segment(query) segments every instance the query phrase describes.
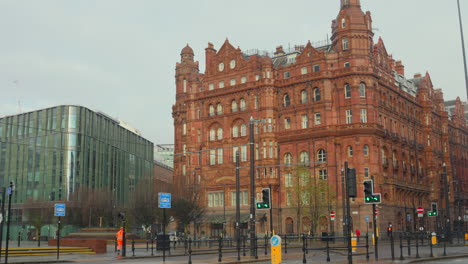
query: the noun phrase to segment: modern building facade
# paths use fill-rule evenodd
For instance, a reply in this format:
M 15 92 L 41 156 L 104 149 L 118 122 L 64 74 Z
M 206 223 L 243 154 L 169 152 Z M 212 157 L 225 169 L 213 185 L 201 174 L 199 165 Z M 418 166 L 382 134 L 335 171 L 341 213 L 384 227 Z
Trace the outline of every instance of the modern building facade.
M 421 226 L 427 229 L 436 229 L 440 219 L 416 216 L 416 208 L 421 206 L 429 210 L 431 202 L 437 202 L 441 210 L 445 208 L 445 186 L 455 182 L 461 198 L 458 204 L 461 213 L 467 208 L 468 176 L 466 159 L 468 155 L 467 142 L 468 131 L 464 115 L 457 109 L 450 120 L 445 110 L 442 90 L 434 88 L 429 74 L 406 77 L 403 64 L 389 55 L 381 37 L 375 43 L 370 12 L 362 12 L 359 0 L 342 0 L 340 10 L 332 25 L 331 41 L 314 45 L 310 42 L 286 51 L 280 45 L 274 53 L 256 51 L 244 52 L 232 46 L 227 39 L 218 52 L 210 42 L 205 50 L 206 72 L 200 74 L 198 62 L 194 61 L 194 51 L 187 45 L 181 52 L 181 61 L 176 64 L 176 102 L 173 108 L 175 132 L 174 184 L 185 187 L 198 194 L 200 204 L 206 207 L 206 214 L 196 231 L 213 237 L 223 232 L 234 234 L 235 190 L 235 152 L 240 151 L 241 205 L 243 228 L 247 228 L 250 199 L 250 177 L 249 132 L 250 118 L 263 121 L 254 123 L 255 194 L 258 201 L 262 188 L 272 187 L 273 216 L 271 220 L 268 211 L 256 211 L 257 231 L 261 233 L 269 231 L 270 221 L 276 233 L 327 232 L 341 232 L 344 214 L 342 177 L 345 162 L 357 171 L 358 197 L 351 200 L 351 210 L 355 229 L 373 228 L 365 222 L 366 216 L 372 217 L 372 206 L 364 204 L 362 181 L 374 178 L 375 191 L 382 194 L 378 224 L 381 231 L 391 222 L 397 230 L 414 230 Z M 453 209 L 450 214 L 439 216 L 453 220 L 456 216 Z M 448 192 L 450 205 L 455 205 L 453 192 Z M 337 213 L 334 222 L 329 218 L 330 212 Z
M 120 122 L 100 112 L 96 112 L 81 106 L 63 105 L 17 115 L 0 118 L 0 186 L 7 187 L 12 180 L 15 185 L 15 193 L 13 197 L 13 202 L 19 204 L 29 201 L 69 201 L 80 188 L 90 188 L 111 191 L 115 196 L 116 205 L 121 204 L 128 200 L 129 194 L 135 187 L 141 177 L 153 177 L 153 143 L 144 138 L 133 130 L 127 129 L 128 125 L 122 126 Z

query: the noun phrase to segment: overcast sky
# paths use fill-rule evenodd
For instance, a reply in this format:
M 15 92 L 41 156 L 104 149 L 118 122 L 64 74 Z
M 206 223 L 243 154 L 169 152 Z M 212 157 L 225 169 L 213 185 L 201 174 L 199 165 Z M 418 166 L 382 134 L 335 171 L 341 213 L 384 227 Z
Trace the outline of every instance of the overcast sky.
M 209 42 L 213 42 L 217 50 L 227 37 L 235 47 L 239 46 L 243 50 L 256 49 L 272 51 L 279 45 L 286 47 L 324 40 L 331 35 L 331 22 L 339 12 L 339 0 L 293 0 L 287 1 L 267 0 L 105 0 L 0 0 L 0 116 L 9 115 L 64 104 L 75 104 L 101 111 L 126 122 L 142 132 L 143 136 L 157 144 L 173 143 L 173 121 L 171 116 L 172 106 L 175 101 L 175 63 L 180 60 L 180 51 L 188 42 L 195 51 L 195 59 L 200 61 L 200 71 L 204 72 L 204 50 Z M 389 53 L 404 63 L 407 77 L 412 77 L 414 73 L 429 71 L 435 87 L 443 89 L 445 99 L 466 98 L 461 45 L 456 0 L 361 0 L 362 10 L 371 10 L 376 41 L 381 35 Z M 466 35 L 468 39 L 468 0 L 461 0 Z

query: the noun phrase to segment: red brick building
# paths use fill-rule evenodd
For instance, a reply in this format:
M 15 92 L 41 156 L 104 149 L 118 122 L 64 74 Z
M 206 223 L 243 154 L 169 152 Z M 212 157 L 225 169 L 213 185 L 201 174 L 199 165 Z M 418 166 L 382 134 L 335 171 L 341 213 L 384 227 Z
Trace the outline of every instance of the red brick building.
M 429 209 L 431 202 L 437 202 L 441 209 L 445 208 L 442 176 L 444 162 L 451 188 L 456 186 L 456 193 L 449 191 L 450 201 L 457 209 L 451 209 L 453 219 L 456 211 L 464 212 L 467 205 L 468 180 L 467 163 L 467 128 L 462 110 L 456 110 L 450 120 L 445 112 L 442 90 L 434 89 L 429 73 L 406 78 L 403 64 L 390 56 L 381 38 L 375 44 L 370 12 L 362 13 L 359 0 L 342 0 L 338 16 L 333 20 L 331 41 L 322 45 L 308 44 L 286 51 L 280 46 L 274 54 L 259 52 L 243 52 L 226 41 L 217 52 L 211 42 L 206 49 L 206 73 L 200 73 L 193 51 L 188 45 L 181 51 L 181 62 L 176 65 L 176 102 L 173 108 L 175 131 L 175 153 L 186 155 L 174 155 L 174 184 L 188 188 L 198 194 L 199 202 L 207 208 L 206 214 L 196 226 L 196 232 L 214 237 L 224 231 L 234 234 L 235 190 L 235 175 L 234 152 L 239 151 L 241 155 L 241 199 L 242 221 L 247 221 L 249 209 L 249 118 L 266 121 L 255 125 L 255 172 L 257 197 L 262 187 L 272 186 L 273 214 L 273 226 L 276 233 L 319 232 L 340 232 L 343 226 L 342 189 L 342 171 L 346 162 L 357 171 L 358 195 L 351 203 L 354 229 L 366 230 L 365 216 L 372 216 L 371 205 L 363 205 L 363 180 L 374 178 L 375 191 L 382 194 L 378 224 L 382 231 L 391 221 L 396 230 L 417 228 L 421 225 L 434 230 L 435 218 L 425 217 L 416 221 L 415 208 L 419 206 Z M 260 234 L 269 230 L 269 214 L 265 211 L 257 211 L 257 230 Z M 330 221 L 329 214 L 333 210 L 337 215 L 335 221 Z

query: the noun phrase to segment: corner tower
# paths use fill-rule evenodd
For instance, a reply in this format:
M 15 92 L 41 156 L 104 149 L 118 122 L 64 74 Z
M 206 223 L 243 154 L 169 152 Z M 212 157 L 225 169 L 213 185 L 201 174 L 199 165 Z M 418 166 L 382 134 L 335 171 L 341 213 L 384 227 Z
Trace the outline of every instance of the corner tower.
M 368 65 L 368 60 L 372 53 L 373 40 L 372 23 L 370 12 L 363 13 L 361 9 L 360 0 L 341 0 L 341 6 L 340 11 L 336 19 L 332 23 L 332 36 L 331 38 L 334 50 L 348 61 L 353 60 L 355 65 L 358 66 Z

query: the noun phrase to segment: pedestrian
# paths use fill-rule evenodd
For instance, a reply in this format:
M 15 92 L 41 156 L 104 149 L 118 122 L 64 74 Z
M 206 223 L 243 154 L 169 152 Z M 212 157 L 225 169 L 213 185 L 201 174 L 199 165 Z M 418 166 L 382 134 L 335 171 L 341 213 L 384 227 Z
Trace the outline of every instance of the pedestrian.
M 116 233 L 117 247 L 117 253 L 119 256 L 122 248 L 123 243 L 124 229 L 123 227 L 120 227 L 120 230 Z
M 360 230 L 358 229 L 356 229 L 356 232 L 357 242 L 359 242 L 361 234 Z

